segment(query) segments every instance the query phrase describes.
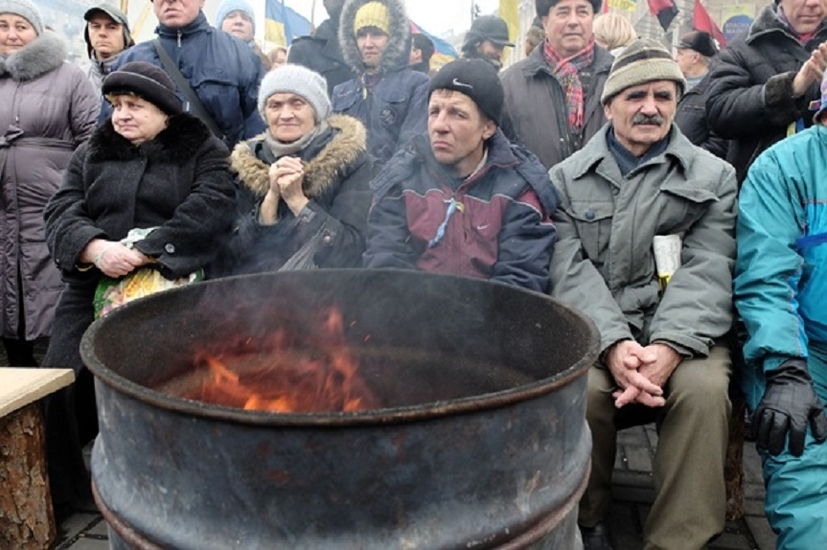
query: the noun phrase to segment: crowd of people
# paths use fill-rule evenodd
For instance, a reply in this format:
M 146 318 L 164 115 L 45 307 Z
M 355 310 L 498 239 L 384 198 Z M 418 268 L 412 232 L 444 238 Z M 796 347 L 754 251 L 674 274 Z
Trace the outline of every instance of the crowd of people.
M 550 295 L 584 312 L 599 329 L 599 357 L 588 373 L 587 418 L 593 440 L 589 482 L 579 506 L 580 534 L 587 549 L 613 548 L 607 525 L 618 429 L 630 423 L 656 421 L 659 436 L 653 471 L 655 498 L 643 528 L 645 549 L 702 549 L 724 530 L 726 503 L 724 472 L 733 380 L 740 380 L 764 469 L 767 517 L 782 549 L 811 549 L 827 544 L 827 302 L 827 6 L 820 0 L 779 0 L 764 7 L 747 32 L 721 49 L 707 32 L 683 34 L 674 54 L 656 40 L 638 38 L 626 19 L 613 14 L 600 15 L 601 0 L 535 0 L 537 19 L 526 41 L 526 58 L 502 70 L 504 48 L 515 47 L 502 18 L 479 16 L 465 38 L 460 59 L 432 71 L 433 42 L 411 31 L 403 0 L 323 0 L 329 17 L 310 35 L 266 54 L 256 45 L 254 12 L 247 0 L 222 0 L 211 26 L 199 0 L 155 0 L 156 39 L 134 45 L 126 14 L 106 3 L 85 12 L 89 64 L 84 69 L 65 62 L 65 46 L 45 25 L 33 0 L 0 0 L 0 184 L 2 188 L 0 286 L 3 343 L 10 365 L 35 367 L 34 341 L 49 339 L 43 367 L 74 369 L 77 380 L 45 403 L 51 493 L 59 517 L 89 503 L 89 475 L 80 450 L 97 432 L 92 381 L 79 356 L 80 337 L 96 317 L 106 313 L 112 290 L 131 277 L 155 277 L 157 288 L 238 274 L 339 267 L 410 269 L 487 279 Z

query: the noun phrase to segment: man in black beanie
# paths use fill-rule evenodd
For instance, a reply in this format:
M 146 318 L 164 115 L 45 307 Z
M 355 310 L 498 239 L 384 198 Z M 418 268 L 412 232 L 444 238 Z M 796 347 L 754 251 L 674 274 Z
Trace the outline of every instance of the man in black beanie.
M 374 202 L 369 215 L 368 241 L 364 259 L 367 268 L 404 268 L 495 280 L 539 291 L 548 290 L 550 257 L 557 233 L 549 218 L 557 205 L 557 199 L 544 168 L 535 156 L 520 146 L 510 143 L 499 128 L 503 104 L 503 90 L 493 65 L 480 59 L 461 59 L 445 65 L 432 79 L 429 90 L 428 135 L 417 135 L 390 160 L 372 183 Z
M 329 17 L 318 26 L 311 36 L 305 36 L 294 40 L 288 55 L 288 63 L 303 65 L 324 76 L 327 82 L 328 96 L 330 96 L 334 87 L 352 78 L 353 74 L 352 70 L 344 61 L 338 39 L 339 20 L 345 0 L 324 0 L 324 5 Z

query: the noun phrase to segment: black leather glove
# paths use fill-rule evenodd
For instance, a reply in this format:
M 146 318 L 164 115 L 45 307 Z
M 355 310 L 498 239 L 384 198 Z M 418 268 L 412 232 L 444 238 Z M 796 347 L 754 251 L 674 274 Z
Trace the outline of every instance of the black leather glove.
M 814 389 L 805 361 L 801 359 L 791 359 L 781 364 L 779 368 L 767 373 L 767 385 L 763 396 L 754 414 L 752 425 L 757 447 L 766 450 L 774 456 L 783 452 L 789 432 L 789 452 L 796 457 L 803 455 L 806 431 L 809 423 L 814 437 L 819 444 L 827 440 L 827 419 L 823 411 L 824 407 Z

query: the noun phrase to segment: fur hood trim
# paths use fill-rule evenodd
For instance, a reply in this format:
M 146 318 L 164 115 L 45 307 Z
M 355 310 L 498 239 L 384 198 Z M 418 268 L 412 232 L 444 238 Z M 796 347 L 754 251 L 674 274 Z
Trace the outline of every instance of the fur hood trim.
M 164 162 L 187 163 L 211 135 L 210 131 L 201 120 L 186 112 L 169 118 L 167 127 L 158 134 L 154 139 L 136 146 L 115 131 L 110 118 L 96 130 L 89 141 L 89 160 L 97 162 L 114 160 L 117 161 L 128 161 L 147 156 Z
M 326 120 L 335 133 L 331 139 L 314 158 L 305 164 L 305 175 L 303 183 L 305 194 L 310 197 L 317 197 L 333 185 L 340 176 L 347 173 L 349 169 L 366 151 L 366 130 L 362 123 L 355 118 L 345 115 L 333 115 Z M 264 140 L 264 134 L 246 142 L 238 143 L 230 157 L 231 170 L 237 173 L 241 184 L 254 192 L 256 196 L 263 197 L 269 189 L 269 165 L 255 156 L 250 144 Z
M 387 6 L 389 15 L 389 40 L 380 62 L 379 72 L 384 73 L 389 71 L 406 67 L 409 61 L 411 42 L 411 28 L 402 0 L 380 0 Z M 362 74 L 365 70 L 353 30 L 354 20 L 359 9 L 372 0 L 347 0 L 343 8 L 339 28 L 339 42 L 345 62 L 356 72 Z
M 19 82 L 33 80 L 61 66 L 66 59 L 67 51 L 64 42 L 53 32 L 47 31 L 18 51 L 8 56 L 5 60 L 0 59 L 0 77 L 9 74 L 12 79 Z

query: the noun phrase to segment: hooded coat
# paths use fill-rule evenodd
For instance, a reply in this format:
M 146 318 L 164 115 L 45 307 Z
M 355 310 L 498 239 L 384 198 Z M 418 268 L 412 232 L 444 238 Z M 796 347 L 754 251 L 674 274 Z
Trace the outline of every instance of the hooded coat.
M 348 0 L 343 9 L 339 29 L 339 41 L 344 60 L 358 76 L 339 85 L 333 90 L 332 103 L 334 112 L 347 114 L 361 120 L 367 128 L 369 154 L 379 163 L 385 163 L 404 144 L 414 136 L 426 132 L 429 77 L 408 68 L 411 44 L 411 31 L 402 0 L 383 0 L 389 10 L 389 41 L 383 53 L 376 75 L 366 75 L 364 65 L 353 28 L 355 19 L 360 8 L 371 0 Z M 365 82 L 379 77 L 379 82 L 371 87 L 365 86 Z
M 733 40 L 719 54 L 710 71 L 706 114 L 710 128 L 722 138 L 731 140 L 726 160 L 735 167 L 739 183 L 744 181 L 750 164 L 767 148 L 786 137 L 791 124 L 800 124 L 799 130 L 811 126 L 813 112 L 809 110 L 809 103 L 820 98 L 819 83 L 815 82 L 801 98 L 792 98 L 792 84 L 796 74 L 817 47 L 827 39 L 827 21 L 823 21 L 809 41 L 803 46 L 794 34 L 777 16 L 778 4 L 765 6 L 746 33 Z
M 80 67 L 65 62 L 66 50 L 61 40 L 52 32 L 45 32 L 18 51 L 0 59 L 0 155 L 0 186 L 2 190 L 0 217 L 0 233 L 3 237 L 3 248 L 0 254 L 0 314 L 2 318 L 2 336 L 17 340 L 21 315 L 25 320 L 25 339 L 30 340 L 49 335 L 56 305 L 63 287 L 59 274 L 50 259 L 45 237 L 43 211 L 47 202 L 59 186 L 74 149 L 93 132 L 100 104 L 98 95 Z
M 305 167 L 303 189 L 310 202 L 296 217 L 282 200 L 277 211 L 278 222 L 272 225 L 263 225 L 258 222 L 259 207 L 270 187 L 268 172 L 271 164 L 278 160 L 261 136 L 237 146 L 231 155 L 231 169 L 236 172 L 240 188 L 238 223 L 232 239 L 211 274 L 222 275 L 277 271 L 305 245 L 309 246 L 312 265 L 322 268 L 361 267 L 361 257 L 365 247 L 367 216 L 371 198 L 369 186 L 372 171 L 366 151 L 366 134 L 364 126 L 357 120 L 345 115 L 334 115 L 326 119 L 329 127 L 295 155 L 301 158 Z

